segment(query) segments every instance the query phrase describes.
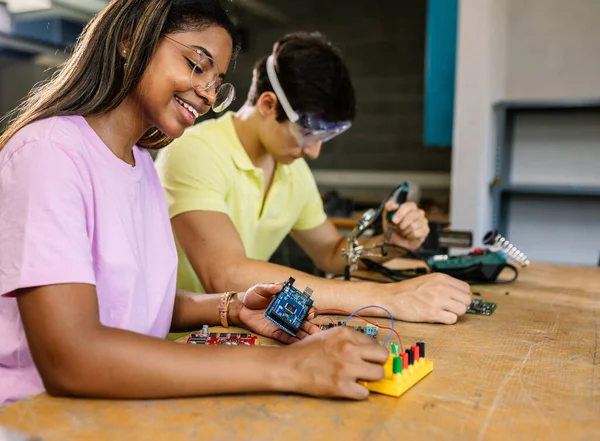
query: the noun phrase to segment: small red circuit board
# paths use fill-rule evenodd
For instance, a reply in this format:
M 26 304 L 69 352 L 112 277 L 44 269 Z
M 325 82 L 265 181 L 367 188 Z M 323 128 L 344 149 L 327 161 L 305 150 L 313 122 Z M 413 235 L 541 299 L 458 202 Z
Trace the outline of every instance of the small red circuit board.
M 207 345 L 223 345 L 227 346 L 248 345 L 256 345 L 259 337 L 246 333 L 203 333 L 199 332 L 190 334 L 187 341 L 188 344 Z

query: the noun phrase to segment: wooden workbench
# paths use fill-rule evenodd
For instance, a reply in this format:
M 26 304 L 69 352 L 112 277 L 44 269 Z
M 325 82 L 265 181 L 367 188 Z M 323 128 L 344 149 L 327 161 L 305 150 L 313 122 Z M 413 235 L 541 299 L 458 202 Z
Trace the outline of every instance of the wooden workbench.
M 523 271 L 514 285 L 476 288 L 485 300 L 497 302 L 499 306 L 491 317 L 467 315 L 455 326 L 399 323 L 397 327 L 406 345 L 421 339 L 427 343 L 427 357 L 434 361 L 434 371 L 399 399 L 374 394 L 365 402 L 318 399 L 288 395 L 262 395 L 156 401 L 120 401 L 56 399 L 43 395 L 0 409 L 0 425 L 37 435 L 48 441 L 103 440 L 119 441 L 220 439 L 225 440 L 403 440 L 408 439 L 431 440 L 600 440 L 600 356 L 597 352 L 600 293 L 600 269 L 533 265 Z M 185 375 L 211 375 L 203 372 L 186 372 Z

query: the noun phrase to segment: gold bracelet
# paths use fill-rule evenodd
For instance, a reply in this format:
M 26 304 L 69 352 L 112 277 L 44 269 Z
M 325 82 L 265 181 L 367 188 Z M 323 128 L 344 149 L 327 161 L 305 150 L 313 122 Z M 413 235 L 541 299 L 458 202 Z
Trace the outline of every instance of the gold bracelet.
M 228 319 L 229 313 L 229 309 L 231 298 L 237 293 L 233 292 L 227 292 L 222 294 L 218 308 L 219 313 L 220 317 L 221 326 L 225 328 L 229 327 Z

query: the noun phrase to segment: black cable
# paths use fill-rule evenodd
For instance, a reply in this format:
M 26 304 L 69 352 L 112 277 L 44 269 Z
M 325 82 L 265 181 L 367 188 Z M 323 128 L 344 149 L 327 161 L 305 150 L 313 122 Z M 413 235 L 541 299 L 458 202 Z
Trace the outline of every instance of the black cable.
M 398 249 L 405 252 L 405 255 L 421 261 L 424 262 L 430 272 L 432 271 L 431 267 L 428 262 L 428 259 L 424 256 L 414 251 L 402 246 L 391 243 L 388 243 L 384 245 L 387 247 Z
M 449 272 L 439 271 L 452 277 L 457 278 L 466 282 L 470 284 L 475 284 L 500 285 L 513 283 L 518 277 L 518 269 L 514 266 L 510 264 L 506 263 L 502 266 L 501 271 L 506 268 L 512 269 L 514 273 L 514 277 L 509 280 L 494 281 L 488 280 L 483 280 L 477 277 L 470 279 L 462 278 L 459 276 L 469 273 L 473 271 L 473 266 L 459 270 Z M 481 268 L 481 263 L 477 265 Z
M 391 269 L 369 259 L 363 258 L 360 260 L 368 270 L 379 274 L 393 281 L 398 282 L 428 274 L 428 270 L 422 267 L 401 269 Z
M 365 258 L 359 259 L 365 266 L 367 270 L 378 274 L 386 278 L 391 282 L 398 282 L 413 278 L 419 277 L 428 273 L 426 269 L 421 267 L 405 269 L 398 269 L 396 270 L 388 268 L 375 261 Z M 462 270 L 452 272 L 450 275 L 461 280 L 465 281 L 470 284 L 478 284 L 501 285 L 510 284 L 516 281 L 518 277 L 518 269 L 513 265 L 507 263 L 503 265 L 502 269 L 508 268 L 512 270 L 514 275 L 511 279 L 507 280 L 484 281 L 480 279 L 467 280 L 465 279 L 460 279 L 460 275 L 471 272 L 474 268 L 466 268 Z M 348 271 L 349 267 L 346 267 L 345 275 L 334 275 L 333 278 L 344 277 L 345 280 L 350 280 L 349 277 L 360 280 L 370 281 L 382 283 L 382 280 L 365 277 L 352 274 Z
M 349 281 L 351 276 L 350 266 L 348 265 L 346 265 L 344 269 L 344 276 L 343 274 L 344 280 Z
M 398 249 L 404 251 L 406 255 L 425 263 L 426 268 L 422 268 L 398 269 L 396 270 L 388 268 L 372 260 L 365 258 L 360 258 L 360 260 L 367 268 L 369 270 L 379 273 L 393 282 L 397 282 L 421 276 L 432 272 L 432 268 L 427 261 L 427 258 L 405 247 L 399 245 L 388 243 L 387 247 Z M 359 278 L 350 274 L 349 264 L 344 267 L 344 280 L 348 281 L 352 277 Z M 382 245 L 377 245 L 374 247 L 382 247 Z
M 365 266 L 367 270 L 378 274 L 393 282 L 397 282 L 421 276 L 428 273 L 427 269 L 419 267 L 415 268 L 399 269 L 390 269 L 376 262 L 366 258 L 361 258 L 360 260 Z M 330 278 L 342 278 L 347 281 L 351 278 L 377 282 L 382 282 L 382 280 L 370 278 L 349 273 L 349 266 L 346 266 L 344 270 L 344 274 L 334 275 Z
M 499 281 L 489 282 L 489 284 L 494 284 L 501 285 L 510 284 L 516 281 L 518 277 L 518 270 L 514 265 L 506 263 L 503 268 L 509 268 L 514 271 L 514 276 L 512 279 L 508 280 L 503 280 Z
M 353 274 L 352 276 L 351 274 L 351 278 L 359 280 L 366 281 L 381 283 L 385 281 L 379 280 L 381 279 L 370 278 Z M 338 274 L 337 275 L 333 275 L 329 278 L 334 279 L 344 278 L 344 275 Z M 398 280 L 389 279 L 389 276 L 388 278 L 390 282 L 395 282 Z M 386 277 L 387 277 L 387 276 L 383 276 Z

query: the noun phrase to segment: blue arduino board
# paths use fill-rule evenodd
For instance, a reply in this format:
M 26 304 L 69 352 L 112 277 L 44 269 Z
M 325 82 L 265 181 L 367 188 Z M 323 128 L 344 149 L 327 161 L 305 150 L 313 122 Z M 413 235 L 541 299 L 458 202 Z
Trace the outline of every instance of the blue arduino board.
M 309 297 L 312 295 L 312 289 L 307 287 L 303 293 L 293 286 L 295 279 L 291 277 L 284 284 L 283 289 L 274 298 L 265 312 L 265 317 L 287 333 L 293 336 L 296 336 L 303 322 L 306 318 L 313 304 L 313 300 Z

